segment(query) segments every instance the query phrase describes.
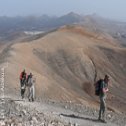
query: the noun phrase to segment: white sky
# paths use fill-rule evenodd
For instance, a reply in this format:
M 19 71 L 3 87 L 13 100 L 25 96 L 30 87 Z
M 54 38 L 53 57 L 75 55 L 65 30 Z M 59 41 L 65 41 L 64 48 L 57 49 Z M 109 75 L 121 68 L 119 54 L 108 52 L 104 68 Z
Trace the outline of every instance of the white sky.
M 104 17 L 126 21 L 126 13 L 125 15 L 126 9 L 126 0 L 0 0 L 0 16 L 18 16 L 36 15 L 40 16 L 39 15 L 47 14 L 53 16 L 53 15 L 57 15 L 59 16 L 70 12 L 73 11 L 83 15 L 95 13 Z

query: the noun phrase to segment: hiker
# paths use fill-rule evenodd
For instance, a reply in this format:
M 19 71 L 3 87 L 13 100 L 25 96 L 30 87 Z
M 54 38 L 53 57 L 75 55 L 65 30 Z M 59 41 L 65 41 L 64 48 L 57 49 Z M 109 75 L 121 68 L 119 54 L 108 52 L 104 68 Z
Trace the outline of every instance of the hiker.
M 33 76 L 31 72 L 28 76 L 27 80 L 28 92 L 28 97 L 29 101 L 34 101 L 35 97 L 35 86 L 34 88 L 35 83 L 35 79 L 33 79 Z
M 20 81 L 21 93 L 22 98 L 23 100 L 24 96 L 26 85 L 27 75 L 25 71 L 25 69 L 21 72 L 20 77 Z
M 101 80 L 99 88 L 100 88 L 99 98 L 100 100 L 100 105 L 99 116 L 98 120 L 103 122 L 106 123 L 105 117 L 106 109 L 107 109 L 106 104 L 106 99 L 107 95 L 106 95 L 108 91 L 108 88 L 109 76 L 107 75 L 106 74 L 103 80 Z

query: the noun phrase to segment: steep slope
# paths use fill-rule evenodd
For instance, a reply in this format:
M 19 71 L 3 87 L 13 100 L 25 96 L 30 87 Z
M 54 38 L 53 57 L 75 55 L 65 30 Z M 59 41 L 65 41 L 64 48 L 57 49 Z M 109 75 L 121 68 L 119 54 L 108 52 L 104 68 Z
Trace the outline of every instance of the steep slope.
M 126 87 L 125 83 L 126 81 L 126 48 L 121 47 L 113 38 L 108 35 L 103 34 L 98 37 L 96 33 L 90 32 L 79 26 L 74 26 L 70 27 L 64 27 L 43 37 L 33 41 L 32 42 L 18 43 L 11 46 L 8 52 L 10 57 L 7 57 L 10 66 L 6 70 L 6 94 L 10 94 L 17 95 L 20 93 L 19 86 L 19 75 L 22 69 L 26 69 L 27 73 L 32 72 L 36 80 L 36 92 L 37 98 L 48 98 L 58 100 L 71 101 L 77 103 L 82 103 L 91 107 L 97 106 L 96 98 L 94 96 L 94 89 L 93 84 L 95 80 L 105 76 L 105 74 L 109 74 L 111 78 L 110 91 L 108 97 L 108 102 L 112 109 L 117 110 L 122 110 L 122 111 L 126 110 L 125 103 Z

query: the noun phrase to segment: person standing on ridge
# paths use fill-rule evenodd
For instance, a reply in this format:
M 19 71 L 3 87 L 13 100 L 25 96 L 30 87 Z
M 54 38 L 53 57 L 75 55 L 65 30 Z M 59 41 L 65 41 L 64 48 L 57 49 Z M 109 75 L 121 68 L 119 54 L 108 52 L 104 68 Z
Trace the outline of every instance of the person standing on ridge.
M 32 101 L 33 102 L 35 98 L 35 79 L 33 79 L 33 76 L 31 72 L 28 76 L 27 80 L 28 92 L 28 97 L 29 101 Z
M 24 98 L 25 88 L 26 86 L 27 74 L 25 71 L 25 69 L 21 72 L 20 77 L 20 82 L 21 92 L 22 100 Z
M 107 110 L 106 103 L 106 99 L 108 90 L 109 76 L 107 75 L 105 75 L 104 80 L 101 82 L 100 87 L 100 95 L 99 93 L 100 105 L 99 116 L 98 120 L 102 121 L 102 122 L 106 123 L 105 117 L 106 119 L 105 115 L 106 117 L 105 113 L 106 115 L 106 108 Z

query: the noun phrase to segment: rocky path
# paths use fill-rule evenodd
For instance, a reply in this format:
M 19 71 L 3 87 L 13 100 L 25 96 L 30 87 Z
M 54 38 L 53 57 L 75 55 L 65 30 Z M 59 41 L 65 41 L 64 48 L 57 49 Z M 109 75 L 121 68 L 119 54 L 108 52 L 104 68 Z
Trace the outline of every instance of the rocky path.
M 6 123 L 1 122 L 0 125 L 1 126 L 118 126 L 118 124 L 116 124 L 112 122 L 109 121 L 107 124 L 99 122 L 96 116 L 91 116 L 88 111 L 87 112 L 83 112 L 81 113 L 74 110 L 70 110 L 67 104 L 62 106 L 58 103 L 59 104 L 54 104 L 56 103 L 47 101 L 45 102 L 43 101 L 39 102 L 28 102 L 26 99 L 24 100 L 19 99 L 15 98 L 9 98 L 5 100 L 4 110 L 5 108 L 5 117 L 6 117 L 4 121 Z M 119 125 L 120 126 L 125 126 L 125 124 L 119 124 Z
M 71 111 L 72 110 L 67 109 L 67 108 L 65 105 L 64 108 L 59 107 L 51 104 L 43 103 L 33 102 L 35 103 L 30 103 L 26 101 L 24 102 L 19 101 L 18 103 L 20 103 L 25 106 L 29 106 L 32 110 L 33 108 L 39 112 L 43 112 L 46 116 L 50 116 L 58 119 L 62 121 L 63 122 L 64 122 L 68 125 L 72 126 L 76 125 L 74 126 L 106 126 L 106 124 L 102 123 L 100 123 L 97 119 L 97 117 L 93 117 L 86 115 Z M 117 126 L 116 124 L 108 123 L 107 124 L 107 125 L 112 126 Z

